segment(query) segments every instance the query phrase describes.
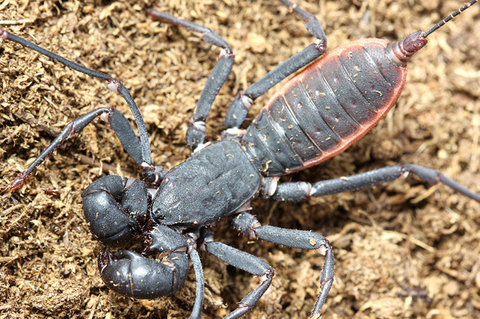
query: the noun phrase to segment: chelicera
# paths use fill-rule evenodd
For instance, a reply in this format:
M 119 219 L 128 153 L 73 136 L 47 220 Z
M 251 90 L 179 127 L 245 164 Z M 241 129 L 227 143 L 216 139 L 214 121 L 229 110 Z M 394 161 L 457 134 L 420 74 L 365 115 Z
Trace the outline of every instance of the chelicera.
M 115 176 L 102 177 L 91 184 L 82 194 L 84 212 L 93 236 L 107 246 L 99 255 L 98 263 L 101 276 L 107 286 L 117 293 L 137 298 L 155 298 L 174 293 L 184 284 L 191 259 L 196 274 L 196 297 L 191 318 L 199 318 L 202 310 L 204 279 L 198 250 L 203 249 L 229 264 L 261 278 L 260 285 L 240 301 L 239 307 L 225 318 L 240 318 L 252 308 L 269 287 L 274 269 L 261 259 L 214 240 L 212 228 L 221 218 L 232 217 L 234 230 L 251 239 L 260 239 L 294 248 L 314 250 L 325 256 L 320 281 L 320 291 L 310 317 L 319 317 L 334 278 L 334 255 L 328 239 L 315 232 L 289 229 L 263 225 L 250 212 L 250 201 L 258 197 L 272 198 L 281 201 L 300 201 L 325 195 L 362 189 L 397 179 L 411 172 L 430 184 L 442 183 L 480 203 L 480 196 L 434 170 L 413 164 L 394 165 L 347 177 L 310 183 L 306 182 L 278 183 L 279 177 L 311 167 L 342 152 L 372 129 L 396 103 L 405 82 L 408 61 L 427 43 L 427 36 L 478 1 L 471 1 L 427 32 L 418 31 L 393 44 L 381 39 L 366 39 L 353 42 L 326 53 L 326 35 L 321 25 L 313 15 L 286 0 L 279 1 L 305 21 L 306 29 L 319 40 L 280 65 L 246 90 L 238 94 L 229 108 L 221 141 L 205 143 L 205 123 L 212 104 L 231 71 L 234 60 L 233 50 L 225 40 L 209 29 L 147 7 L 144 11 L 154 19 L 201 33 L 203 41 L 222 48 L 218 61 L 205 86 L 187 130 L 187 145 L 193 152 L 191 158 L 169 170 L 153 165 L 146 127 L 135 101 L 122 83 L 103 73 L 92 70 L 61 57 L 9 32 L 0 30 L 1 38 L 19 43 L 78 71 L 108 81 L 108 87 L 123 97 L 133 113 L 139 132 L 138 138 L 122 113 L 113 108 L 98 108 L 70 122 L 47 149 L 3 191 L 12 191 L 20 187 L 34 170 L 71 135 L 77 133 L 99 116 L 107 120 L 125 149 L 141 169 L 146 181 Z M 278 90 L 248 128 L 241 129 L 253 101 L 281 81 L 303 67 L 307 67 Z M 122 249 L 136 239 L 147 243 L 142 254 Z

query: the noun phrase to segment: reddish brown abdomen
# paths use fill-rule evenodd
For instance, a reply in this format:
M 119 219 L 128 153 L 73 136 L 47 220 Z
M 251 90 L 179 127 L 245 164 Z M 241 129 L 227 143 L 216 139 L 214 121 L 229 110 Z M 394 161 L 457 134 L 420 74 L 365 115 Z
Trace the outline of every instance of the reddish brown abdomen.
M 390 43 L 386 40 L 374 39 L 363 39 L 338 48 L 313 63 L 285 84 L 270 100 L 247 129 L 243 138 L 244 145 L 252 160 L 267 176 L 283 175 L 315 165 L 343 151 L 373 128 L 395 104 L 402 90 L 408 68 L 396 66 L 385 54 L 385 47 Z

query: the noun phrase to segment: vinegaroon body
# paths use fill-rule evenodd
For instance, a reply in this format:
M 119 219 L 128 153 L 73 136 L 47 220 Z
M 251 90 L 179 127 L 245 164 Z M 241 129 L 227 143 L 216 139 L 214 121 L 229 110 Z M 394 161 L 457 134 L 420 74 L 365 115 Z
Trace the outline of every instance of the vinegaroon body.
M 222 218 L 232 216 L 235 230 L 251 239 L 260 239 L 295 248 L 314 250 L 326 256 L 319 282 L 321 289 L 311 314 L 311 318 L 318 318 L 334 279 L 334 258 L 332 248 L 326 238 L 314 232 L 262 226 L 250 212 L 250 200 L 260 196 L 281 201 L 300 201 L 315 197 L 360 189 L 384 183 L 412 173 L 431 184 L 442 183 L 462 194 L 480 202 L 480 196 L 434 170 L 416 165 L 395 165 L 343 178 L 315 182 L 278 183 L 278 177 L 310 167 L 342 152 L 372 129 L 396 103 L 406 79 L 406 65 L 412 56 L 426 44 L 428 35 L 446 22 L 448 18 L 427 33 L 418 31 L 393 44 L 381 39 L 358 40 L 326 53 L 326 37 L 322 27 L 314 16 L 289 2 L 280 0 L 304 21 L 307 28 L 318 40 L 285 62 L 237 96 L 228 110 L 222 141 L 206 143 L 205 121 L 215 98 L 230 73 L 234 60 L 232 49 L 219 35 L 204 27 L 149 8 L 144 11 L 154 19 L 199 32 L 203 40 L 222 48 L 219 59 L 208 80 L 187 129 L 187 144 L 194 152 L 190 158 L 170 170 L 153 165 L 146 127 L 134 100 L 122 83 L 105 74 L 84 67 L 63 58 L 13 34 L 0 30 L 1 37 L 37 51 L 75 70 L 107 81 L 110 89 L 122 95 L 133 113 L 139 132 L 139 139 L 124 116 L 114 108 L 98 108 L 71 122 L 42 154 L 3 191 L 18 189 L 38 165 L 42 162 L 71 135 L 80 131 L 98 116 L 104 117 L 110 124 L 125 149 L 142 170 L 144 177 L 154 188 L 150 189 L 144 181 L 116 176 L 102 177 L 91 184 L 82 194 L 84 212 L 93 236 L 111 248 L 122 248 L 134 239 L 146 238 L 147 246 L 143 254 L 127 250 L 101 252 L 98 261 L 101 276 L 107 286 L 118 293 L 138 298 L 153 298 L 175 293 L 187 278 L 190 257 L 195 271 L 197 292 L 191 318 L 200 318 L 203 299 L 203 272 L 197 249 L 203 249 L 229 264 L 262 278 L 259 286 L 242 299 L 238 308 L 225 318 L 239 318 L 252 308 L 270 285 L 274 270 L 261 259 L 213 240 L 211 228 Z M 247 129 L 241 129 L 253 101 L 283 79 L 307 65 L 305 69 L 279 89 Z M 456 15 L 478 1 L 472 1 L 452 15 Z M 146 255 L 162 256 L 160 263 Z

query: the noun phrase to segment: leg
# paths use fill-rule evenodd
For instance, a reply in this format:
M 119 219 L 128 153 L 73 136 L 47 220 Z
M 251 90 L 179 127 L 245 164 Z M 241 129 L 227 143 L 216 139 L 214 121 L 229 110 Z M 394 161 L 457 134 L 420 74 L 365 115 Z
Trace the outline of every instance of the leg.
M 324 31 L 320 23 L 313 14 L 309 12 L 302 9 L 296 5 L 287 0 L 279 0 L 279 2 L 287 7 L 296 15 L 305 21 L 305 26 L 308 31 L 319 40 L 323 41 L 323 46 L 327 47 L 326 46 L 326 36 Z
M 274 200 L 295 202 L 308 199 L 311 197 L 316 197 L 350 191 L 354 191 L 392 181 L 412 173 L 416 175 L 429 184 L 435 185 L 439 182 L 451 188 L 457 192 L 474 200 L 480 203 L 480 194 L 475 193 L 435 170 L 412 164 L 398 164 L 346 177 L 322 181 L 312 184 L 306 182 L 288 183 L 279 184 L 273 196 Z
M 129 106 L 134 116 L 140 135 L 140 143 L 134 143 L 127 147 L 127 141 L 139 141 L 123 115 L 120 116 L 118 111 L 109 115 L 109 120 L 117 135 L 120 139 L 127 151 L 144 170 L 144 174 L 150 182 L 155 183 L 161 174 L 152 164 L 151 157 L 151 152 L 146 127 L 142 117 L 134 100 L 128 91 L 122 83 L 106 74 L 92 70 L 64 58 L 56 54 L 38 46 L 33 43 L 15 35 L 0 29 L 0 38 L 18 43 L 23 46 L 34 50 L 64 65 L 77 71 L 100 79 L 107 80 L 108 84 L 108 88 L 121 95 L 125 100 Z M 106 111 L 109 109 L 99 109 L 89 113 L 70 123 L 71 127 L 67 130 L 67 126 L 48 149 L 39 157 L 38 162 L 32 167 L 32 171 L 21 173 L 25 176 L 20 176 L 13 182 L 19 186 L 12 185 L 2 189 L 13 190 L 21 186 L 24 180 L 33 170 L 37 166 L 57 148 L 62 144 L 64 138 L 82 129 L 97 116 L 112 111 Z M 119 127 L 116 130 L 115 126 Z M 113 119 L 111 122 L 110 117 Z
M 263 281 L 260 285 L 241 300 L 238 308 L 224 318 L 225 319 L 233 319 L 240 318 L 255 306 L 255 305 L 268 288 L 272 280 L 273 274 L 273 269 L 265 262 L 259 258 L 219 242 L 214 242 L 211 235 L 205 239 L 205 246 L 207 251 L 218 258 L 231 265 L 259 277 Z
M 230 45 L 216 33 L 205 27 L 196 24 L 189 21 L 177 18 L 168 14 L 147 8 L 144 11 L 154 19 L 173 25 L 185 28 L 195 32 L 201 33 L 201 39 L 206 42 L 222 48 L 219 58 L 209 77 L 198 102 L 191 121 L 189 121 L 186 139 L 188 147 L 193 150 L 204 143 L 206 134 L 205 123 L 213 103 L 220 89 L 223 85 L 230 74 L 234 61 L 234 56 Z
M 316 43 L 312 44 L 303 50 L 279 65 L 273 70 L 267 74 L 262 78 L 247 88 L 246 92 L 239 92 L 230 106 L 227 112 L 225 123 L 227 130 L 231 129 L 226 135 L 236 135 L 235 131 L 241 126 L 245 119 L 253 101 L 290 75 L 309 64 L 325 53 L 327 40 L 325 33 L 319 21 L 312 14 L 285 0 L 278 0 L 284 5 L 291 9 L 293 13 L 301 18 L 305 21 L 305 25 L 308 31 L 318 39 Z
M 129 123 L 122 113 L 113 108 L 99 108 L 88 113 L 74 120 L 67 125 L 49 146 L 38 157 L 25 171 L 21 172 L 11 184 L 0 188 L 0 192 L 15 190 L 22 186 L 30 174 L 67 140 L 70 136 L 78 133 L 82 130 L 98 116 L 102 116 L 108 120 L 115 133 L 128 153 L 136 162 L 139 166 L 143 164 L 142 150 L 138 138 L 135 134 Z
M 203 270 L 200 258 L 198 253 L 196 249 L 191 249 L 189 253 L 190 258 L 192 262 L 194 268 L 196 280 L 196 294 L 194 306 L 191 314 L 189 319 L 196 319 L 201 317 L 201 312 L 203 303 L 204 295 L 204 279 Z
M 324 265 L 322 269 L 320 280 L 321 290 L 318 296 L 311 314 L 311 318 L 319 318 L 322 309 L 333 282 L 334 274 L 334 257 L 332 249 L 327 239 L 319 234 L 314 232 L 280 228 L 271 226 L 262 226 L 254 216 L 248 213 L 242 212 L 233 219 L 234 228 L 242 234 L 250 239 L 259 239 L 268 241 L 289 247 L 311 250 L 315 250 L 326 257 Z
M 152 231 L 147 232 L 148 236 L 147 237 L 148 246 L 145 250 L 146 253 L 155 255 L 169 253 L 174 251 L 183 250 L 182 248 L 185 248 L 192 262 L 194 268 L 196 280 L 196 295 L 193 309 L 189 318 L 192 319 L 199 319 L 201 316 L 201 312 L 203 304 L 204 294 L 204 276 L 200 257 L 197 251 L 197 243 L 195 239 L 199 237 L 195 234 L 191 236 L 185 236 L 168 227 L 161 225 L 156 225 Z

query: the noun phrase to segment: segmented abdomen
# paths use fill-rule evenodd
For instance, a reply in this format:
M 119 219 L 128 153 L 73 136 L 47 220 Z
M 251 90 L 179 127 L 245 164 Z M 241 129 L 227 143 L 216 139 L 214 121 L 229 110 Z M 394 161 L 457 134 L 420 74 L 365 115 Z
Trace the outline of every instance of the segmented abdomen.
M 243 138 L 245 147 L 253 162 L 268 176 L 283 175 L 315 165 L 343 151 L 373 128 L 397 101 L 404 84 L 407 71 L 406 67 L 395 65 L 385 54 L 385 48 L 390 42 L 378 39 L 364 39 L 336 49 L 313 63 L 285 84 L 270 100 L 247 129 Z

